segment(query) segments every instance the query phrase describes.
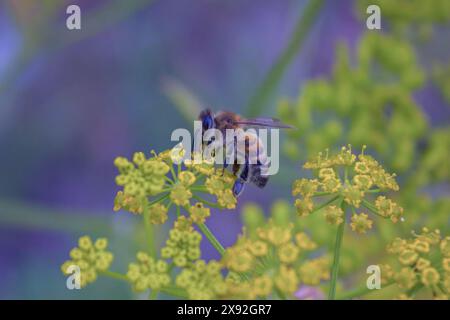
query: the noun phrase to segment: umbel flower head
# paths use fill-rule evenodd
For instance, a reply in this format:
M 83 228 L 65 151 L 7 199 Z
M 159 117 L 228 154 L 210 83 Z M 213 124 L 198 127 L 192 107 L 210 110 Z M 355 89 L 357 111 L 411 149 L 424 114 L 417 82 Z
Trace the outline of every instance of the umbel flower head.
M 173 228 L 169 231 L 169 238 L 166 242 L 166 244 L 161 250 L 161 255 L 163 259 L 171 259 L 176 267 L 185 267 L 190 265 L 195 261 L 199 259 L 201 254 L 200 248 L 201 234 L 196 231 L 191 227 L 189 222 L 186 222 L 186 217 L 180 217 Z
M 227 287 L 224 279 L 221 273 L 222 266 L 219 262 L 212 260 L 207 263 L 203 260 L 198 260 L 191 266 L 183 269 L 176 278 L 176 285 L 186 290 L 189 299 L 201 300 L 205 299 L 216 299 L 222 296 L 226 293 Z
M 139 292 L 144 291 L 148 289 L 156 290 L 160 290 L 161 288 L 170 284 L 169 267 L 167 263 L 163 260 L 156 260 L 144 252 L 137 252 L 137 263 L 129 263 L 128 271 L 126 275 L 128 279 L 132 282 L 134 289 Z
M 383 278 L 383 282 L 393 282 L 397 284 L 399 288 L 405 290 L 404 297 L 412 298 L 420 292 L 431 293 L 432 297 L 436 299 L 448 299 L 450 291 L 450 236 L 443 237 L 439 230 L 431 231 L 423 227 L 421 234 L 412 233 L 414 237 L 407 239 L 397 238 L 388 245 L 387 252 L 394 255 L 398 262 L 395 266 L 385 265 L 382 270 Z
M 312 241 L 306 233 L 300 232 L 294 233 L 292 224 L 277 223 L 272 219 L 256 229 L 254 236 L 250 236 L 244 233 L 235 244 L 227 249 L 221 262 L 231 271 L 227 278 L 228 288 L 227 297 L 245 299 L 266 298 L 275 293 L 284 296 L 293 296 L 298 289 L 300 284 L 318 285 L 321 280 L 329 279 L 329 260 L 323 257 L 307 260 L 307 253 L 317 248 L 317 244 Z
M 236 200 L 231 189 L 235 178 L 231 172 L 215 168 L 212 161 L 208 160 L 196 159 L 196 161 L 186 160 L 183 167 L 181 161 L 184 154 L 184 149 L 177 148 L 157 154 L 154 151 L 148 159 L 143 152 L 136 152 L 131 161 L 123 157 L 117 157 L 114 163 L 120 172 L 116 179 L 117 185 L 122 187 L 115 197 L 114 206 L 115 211 L 122 209 L 135 214 L 143 214 L 145 219 L 152 224 L 162 224 L 167 221 L 170 207 L 175 204 L 179 213 L 182 208 L 190 216 L 193 222 L 200 224 L 205 222 L 206 218 L 210 216 L 209 205 L 220 208 L 233 209 L 236 205 Z M 202 193 L 216 198 L 216 202 L 210 202 L 201 197 Z
M 307 216 L 322 209 L 327 222 L 334 225 L 338 225 L 344 222 L 346 209 L 350 208 L 353 213 L 351 219 L 351 229 L 358 233 L 363 233 L 372 228 L 373 222 L 369 217 L 368 213 L 373 213 L 379 216 L 390 220 L 395 223 L 402 219 L 404 209 L 383 194 L 387 192 L 400 190 L 395 178 L 395 174 L 390 174 L 372 157 L 364 154 L 365 146 L 359 155 L 353 154 L 350 146 L 342 148 L 340 152 L 334 155 L 319 153 L 315 159 L 305 163 L 303 167 L 312 171 L 314 179 L 299 179 L 293 182 L 292 194 L 297 197 L 295 204 L 299 216 Z M 323 198 L 327 199 L 323 203 L 318 202 Z M 375 203 L 370 201 L 375 197 Z
M 382 158 L 388 167 L 402 173 L 410 169 L 419 153 L 417 143 L 426 132 L 427 122 L 422 110 L 412 98 L 413 91 L 421 86 L 425 77 L 418 63 L 412 46 L 406 42 L 385 34 L 367 32 L 362 38 L 356 52 L 350 53 L 347 46 L 343 44 L 337 46 L 336 62 L 330 79 L 321 79 L 310 81 L 303 87 L 299 96 L 292 101 L 284 100 L 280 101 L 278 109 L 280 119 L 298 128 L 287 133 L 288 138 L 284 142 L 284 150 L 291 159 L 297 161 L 304 154 L 314 154 L 339 141 L 347 141 L 359 148 L 366 144 L 371 146 Z M 393 2 L 386 0 L 380 6 L 383 10 Z M 320 123 L 312 120 L 320 117 Z M 400 10 L 409 14 L 410 10 Z M 406 1 L 410 7 L 412 1 Z M 421 16 L 424 10 L 417 13 Z M 431 8 L 436 6 L 427 4 Z
M 71 266 L 79 267 L 80 271 L 80 283 L 81 287 L 85 287 L 88 284 L 95 281 L 99 272 L 107 271 L 111 264 L 113 259 L 113 254 L 106 250 L 108 243 L 107 238 L 99 238 L 94 243 L 89 236 L 81 236 L 78 241 L 78 247 L 73 248 L 70 252 L 70 259 L 62 264 L 61 269 L 64 275 L 70 275 L 73 271 L 71 271 Z

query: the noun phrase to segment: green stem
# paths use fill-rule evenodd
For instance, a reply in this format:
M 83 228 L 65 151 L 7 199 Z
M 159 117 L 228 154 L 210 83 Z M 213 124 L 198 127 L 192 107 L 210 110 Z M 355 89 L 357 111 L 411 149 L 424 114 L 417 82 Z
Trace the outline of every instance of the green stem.
M 223 207 L 222 207 L 216 203 L 211 202 L 204 199 L 194 194 L 193 197 L 194 198 L 199 201 L 211 207 L 216 208 L 223 209 Z
M 150 218 L 148 208 L 144 208 L 143 216 L 145 231 L 147 242 L 148 249 L 151 256 L 155 258 L 156 251 L 154 247 L 154 243 L 153 239 L 154 233 L 153 225 L 150 222 Z
M 385 219 L 388 219 L 389 217 L 384 216 L 378 212 L 378 211 L 375 206 L 368 201 L 364 199 L 362 199 L 363 206 L 365 207 L 373 213 Z
M 161 289 L 160 292 L 164 293 L 165 294 L 183 299 L 188 299 L 187 292 L 186 294 L 185 290 L 177 287 L 172 286 L 168 286 Z
M 169 197 L 169 192 L 161 197 L 149 203 L 149 206 L 144 206 L 143 217 L 145 230 L 147 241 L 148 249 L 151 256 L 154 257 L 156 256 L 156 250 L 154 242 L 154 230 L 153 226 L 150 222 L 150 215 L 148 210 L 150 206 L 162 201 Z
M 334 197 L 328 201 L 320 205 L 313 210 L 310 214 L 312 214 L 319 211 L 330 204 L 334 202 L 339 198 L 340 198 L 340 195 L 338 195 Z
M 177 297 L 184 299 L 187 299 L 188 297 L 184 289 L 172 286 L 168 286 L 160 289 L 159 292 L 172 296 Z M 100 275 L 123 281 L 130 283 L 131 281 L 124 275 L 117 272 L 109 271 L 110 270 L 106 271 L 100 272 Z M 149 298 L 153 297 L 153 295 L 157 295 L 158 294 L 158 290 L 152 290 L 152 292 L 150 292 Z
M 284 73 L 300 50 L 305 39 L 323 3 L 323 0 L 310 0 L 306 7 L 305 7 L 292 35 L 288 44 L 271 68 L 265 78 L 256 90 L 254 94 L 251 98 L 248 105 L 246 114 L 249 116 L 256 116 L 262 113 L 266 105 L 268 100 L 276 89 Z
M 375 290 L 367 288 L 367 285 L 365 285 L 360 287 L 342 294 L 338 296 L 337 300 L 349 300 L 355 298 L 361 297 Z M 396 282 L 390 282 L 386 284 L 381 288 L 383 289 L 390 286 Z
M 209 229 L 204 223 L 200 223 L 202 224 L 198 224 L 199 227 L 202 232 L 213 246 L 220 254 L 221 256 L 225 253 L 225 249 L 224 248 L 213 234 Z
M 159 290 L 152 289 L 149 294 L 148 299 L 149 300 L 156 300 L 159 292 Z
M 343 221 L 338 227 L 334 249 L 334 256 L 333 263 L 331 271 L 331 280 L 328 298 L 330 300 L 335 300 L 336 285 L 338 276 L 339 266 L 340 255 L 343 237 L 346 217 L 345 210 L 345 202 L 341 200 L 340 205 L 344 213 L 343 217 Z
M 100 275 L 106 276 L 112 278 L 123 281 L 130 282 L 126 275 L 120 274 L 120 273 L 107 270 L 108 271 L 104 271 L 100 272 Z

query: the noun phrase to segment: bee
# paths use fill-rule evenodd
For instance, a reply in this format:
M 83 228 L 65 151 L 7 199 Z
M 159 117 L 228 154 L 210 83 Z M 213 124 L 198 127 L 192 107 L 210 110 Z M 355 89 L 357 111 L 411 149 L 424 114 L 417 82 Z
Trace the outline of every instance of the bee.
M 278 119 L 265 117 L 246 119 L 235 113 L 226 111 L 219 112 L 215 115 L 211 110 L 207 109 L 200 112 L 199 119 L 202 124 L 202 128 L 203 132 L 209 129 L 217 129 L 222 133 L 222 137 L 227 137 L 226 132 L 227 129 L 234 129 L 238 134 L 234 136 L 233 140 L 228 142 L 226 138 L 223 139 L 223 148 L 226 150 L 238 150 L 234 154 L 232 163 L 227 163 L 225 159 L 223 166 L 224 170 L 231 164 L 233 173 L 236 177 L 232 191 L 237 198 L 242 192 L 246 183 L 252 183 L 260 188 L 265 188 L 270 176 L 266 174 L 270 163 L 266 154 L 263 143 L 255 131 L 248 131 L 244 133 L 243 129 L 252 128 L 284 128 L 282 129 L 292 128 L 291 126 L 281 123 Z M 245 148 L 238 148 L 238 139 L 244 139 Z M 244 161 L 237 162 L 239 155 Z M 215 142 L 213 141 L 208 141 L 208 145 Z

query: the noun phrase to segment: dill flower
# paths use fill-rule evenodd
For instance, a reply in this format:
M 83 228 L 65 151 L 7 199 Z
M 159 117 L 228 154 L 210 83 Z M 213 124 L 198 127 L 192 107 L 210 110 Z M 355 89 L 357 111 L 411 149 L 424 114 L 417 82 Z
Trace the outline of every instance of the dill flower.
M 272 212 L 272 217 L 257 228 L 256 232 L 250 235 L 245 232 L 232 247 L 227 248 L 222 260 L 223 265 L 234 275 L 227 282 L 229 287 L 228 289 L 227 298 L 251 299 L 260 298 L 266 298 L 271 295 L 292 296 L 298 289 L 300 283 L 309 283 L 317 285 L 323 280 L 329 279 L 329 261 L 319 258 L 310 260 L 306 258 L 307 252 L 317 249 L 317 244 L 304 232 L 293 233 L 294 224 L 286 222 L 282 219 L 274 219 L 279 213 Z M 234 274 L 238 274 L 235 278 Z
M 282 292 L 285 294 L 292 295 L 298 288 L 298 277 L 294 269 L 288 267 L 284 265 L 281 265 L 280 268 L 275 276 L 274 281 L 275 286 Z
M 72 259 L 67 261 L 62 264 L 61 269 L 64 275 L 69 275 L 68 268 L 72 265 L 78 266 L 81 272 L 80 275 L 81 287 L 84 287 L 88 284 L 94 282 L 97 278 L 98 273 L 107 271 L 111 264 L 113 259 L 112 253 L 106 250 L 108 242 L 106 238 L 99 238 L 94 243 L 89 236 L 81 236 L 78 241 L 78 247 L 73 248 L 70 252 L 70 258 Z
M 161 288 L 170 284 L 169 268 L 167 263 L 162 260 L 155 260 L 154 258 L 143 252 L 137 252 L 137 263 L 130 263 L 128 267 L 128 271 L 126 275 L 128 279 L 132 282 L 134 290 L 141 292 L 149 289 L 156 290 L 160 290 Z
M 176 284 L 180 287 L 186 290 L 190 299 L 198 300 L 215 299 L 225 294 L 227 290 L 227 286 L 221 272 L 221 264 L 213 260 L 207 263 L 203 260 L 197 260 L 190 268 L 184 268 L 176 278 Z
M 220 206 L 229 209 L 234 209 L 236 206 L 237 200 L 234 196 L 232 190 L 228 189 L 227 189 L 217 194 L 217 201 Z
M 171 189 L 170 196 L 171 201 L 178 206 L 184 206 L 189 205 L 191 197 L 192 197 L 192 193 L 185 185 L 181 184 L 177 184 Z
M 338 225 L 344 222 L 343 218 L 344 212 L 341 208 L 340 208 L 334 205 L 331 205 L 325 208 L 325 218 L 328 223 L 334 225 Z
M 190 211 L 190 217 L 192 221 L 198 224 L 204 223 L 206 219 L 210 216 L 210 209 L 206 207 L 204 207 L 203 203 L 199 202 L 197 202 L 193 207 L 192 205 L 189 211 Z
M 149 213 L 149 219 L 150 223 L 155 224 L 162 224 L 168 219 L 168 215 L 167 214 L 168 210 L 167 207 L 159 203 L 156 203 L 156 204 L 152 206 L 148 209 Z
M 419 68 L 412 46 L 396 37 L 378 33 L 365 33 L 355 53 L 350 53 L 346 45 L 339 45 L 331 79 L 320 79 L 308 82 L 299 95 L 293 101 L 281 100 L 278 105 L 278 113 L 281 120 L 299 129 L 288 133 L 283 149 L 291 159 L 297 161 L 302 154 L 314 154 L 341 140 L 347 141 L 358 148 L 369 143 L 388 167 L 403 173 L 410 169 L 418 154 L 417 141 L 426 133 L 427 123 L 420 108 L 410 96 L 423 82 L 425 73 Z M 355 173 L 365 176 L 368 172 L 367 163 L 359 163 L 353 154 L 339 154 L 335 164 L 350 166 L 355 162 Z M 311 169 L 328 168 L 331 164 L 323 156 L 320 163 L 307 162 L 306 166 Z M 317 117 L 323 120 L 320 124 L 311 120 Z M 379 81 L 388 75 L 392 81 Z M 383 13 L 389 1 L 383 1 Z M 377 178 L 387 178 L 381 171 Z M 377 72 L 373 72 L 372 65 L 377 65 Z M 385 183 L 394 186 L 388 178 Z M 411 10 L 396 10 L 395 12 L 406 12 Z M 375 179 L 371 176 L 371 180 L 375 183 Z M 351 125 L 345 125 L 350 120 Z M 368 101 L 365 97 L 371 97 Z
M 367 214 L 361 213 L 359 214 L 353 214 L 351 220 L 351 226 L 352 230 L 357 232 L 358 233 L 366 233 L 368 229 L 371 229 L 372 225 L 373 222 L 369 219 Z
M 163 259 L 169 259 L 171 258 L 175 266 L 180 267 L 184 267 L 192 264 L 195 260 L 199 259 L 201 254 L 200 249 L 200 243 L 202 238 L 200 234 L 196 231 L 192 229 L 184 229 L 174 228 L 169 231 L 169 238 L 166 242 L 165 246 L 161 250 L 161 255 Z
M 151 156 L 147 158 L 145 154 L 141 152 L 134 153 L 131 161 L 123 157 L 117 157 L 114 162 L 119 172 L 115 183 L 124 189 L 118 191 L 114 201 L 114 211 L 123 209 L 134 214 L 142 214 L 144 219 L 153 224 L 163 224 L 168 220 L 170 206 L 175 205 L 178 216 L 186 212 L 193 222 L 202 224 L 210 214 L 209 206 L 231 209 L 235 208 L 237 201 L 232 192 L 232 188 L 235 178 L 232 173 L 214 168 L 214 162 L 201 159 L 197 161 L 189 160 L 182 161 L 185 155 L 185 151 L 180 144 L 173 149 L 158 153 L 151 151 Z M 200 193 L 205 193 L 216 197 L 216 203 L 203 199 Z M 196 204 L 191 203 L 192 198 L 197 200 Z
M 311 285 L 317 285 L 323 280 L 329 280 L 330 276 L 329 265 L 330 267 L 330 260 L 326 257 L 322 257 L 320 258 L 314 259 L 307 261 L 299 267 L 298 272 L 300 279 L 304 284 Z
M 388 253 L 395 254 L 400 264 L 400 270 L 396 271 L 394 267 L 390 266 L 391 273 L 391 277 L 399 287 L 399 288 L 409 290 L 414 287 L 415 292 L 407 292 L 408 297 L 413 298 L 417 291 L 421 291 L 422 288 L 427 288 L 427 292 L 431 292 L 434 298 L 442 298 L 448 295 L 450 287 L 449 258 L 446 257 L 446 248 L 449 237 L 442 238 L 439 230 L 430 231 L 429 229 L 423 228 L 421 233 L 417 234 L 413 232 L 413 238 L 405 239 L 397 238 L 388 245 L 387 249 Z
M 339 225 L 345 221 L 345 212 L 349 209 L 354 212 L 350 225 L 352 230 L 358 233 L 363 233 L 372 228 L 373 222 L 366 213 L 357 212 L 362 206 L 370 212 L 390 220 L 395 223 L 402 219 L 403 209 L 397 203 L 383 195 L 378 195 L 391 191 L 398 191 L 398 186 L 393 175 L 386 172 L 376 160 L 369 156 L 364 154 L 365 146 L 359 155 L 353 154 L 350 146 L 341 148 L 341 151 L 335 154 L 329 154 L 328 150 L 324 153 L 319 153 L 317 157 L 305 163 L 303 168 L 313 170 L 313 179 L 297 179 L 293 185 L 292 194 L 297 197 L 294 204 L 297 210 L 298 215 L 304 217 L 323 210 L 326 222 L 333 225 Z M 376 197 L 375 203 L 371 202 L 372 197 Z M 321 204 L 320 199 L 325 199 Z

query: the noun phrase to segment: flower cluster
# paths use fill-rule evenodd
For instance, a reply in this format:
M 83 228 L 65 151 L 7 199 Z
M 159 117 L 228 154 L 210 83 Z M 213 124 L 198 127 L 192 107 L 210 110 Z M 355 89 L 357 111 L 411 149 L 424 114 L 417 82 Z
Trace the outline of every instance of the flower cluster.
M 357 3 L 364 18 L 366 18 L 366 11 L 369 5 L 378 5 L 382 11 L 383 19 L 387 20 L 395 33 L 406 36 L 411 33 L 410 27 L 413 27 L 414 33 L 418 33 L 421 39 L 426 39 L 431 35 L 433 23 L 444 23 L 450 21 L 450 6 L 447 0 L 430 0 L 426 2 L 419 0 L 400 0 L 396 1 L 384 0 L 367 0 L 363 1 L 358 1 Z M 415 30 L 417 26 L 418 30 Z
M 431 231 L 423 227 L 422 233 L 418 234 L 413 233 L 414 237 L 409 239 L 397 238 L 388 245 L 387 249 L 388 253 L 395 255 L 400 265 L 396 269 L 389 264 L 383 265 L 382 272 L 384 283 L 392 282 L 397 284 L 399 288 L 406 290 L 402 297 L 414 297 L 420 291 L 426 291 L 431 292 L 432 296 L 437 299 L 448 299 L 450 291 L 450 236 L 442 237 L 439 230 Z M 429 290 L 420 290 L 425 288 Z
M 317 248 L 316 243 L 311 240 L 307 234 L 302 232 L 294 233 L 292 224 L 280 224 L 271 219 L 267 223 L 257 228 L 254 236 L 242 235 L 237 242 L 226 250 L 222 263 L 230 272 L 227 278 L 229 297 L 247 299 L 266 298 L 275 293 L 280 296 L 293 296 L 301 284 L 312 285 L 318 285 L 320 281 L 329 279 L 329 262 L 327 258 L 322 257 L 309 260 L 305 260 L 307 253 Z
M 64 275 L 69 275 L 73 273 L 72 266 L 78 267 L 80 271 L 80 283 L 81 287 L 85 287 L 86 285 L 95 281 L 99 272 L 103 272 L 107 271 L 111 264 L 113 259 L 113 254 L 106 250 L 108 243 L 107 238 L 99 238 L 94 243 L 89 236 L 84 236 L 79 238 L 78 243 L 78 247 L 73 248 L 70 252 L 70 258 L 72 259 L 67 261 L 62 264 L 61 269 Z
M 346 208 L 350 207 L 353 213 L 351 219 L 351 229 L 359 233 L 364 233 L 371 228 L 373 223 L 369 218 L 367 213 L 361 212 L 356 214 L 356 210 L 362 207 L 371 212 L 384 218 L 388 218 L 395 223 L 402 219 L 403 209 L 395 202 L 383 195 L 377 195 L 374 205 L 368 200 L 369 196 L 373 196 L 390 190 L 398 191 L 399 187 L 395 179 L 395 174 L 388 174 L 378 162 L 371 157 L 364 154 L 364 150 L 357 156 L 353 154 L 350 147 L 343 147 L 340 152 L 332 156 L 320 153 L 315 160 L 305 163 L 304 168 L 313 170 L 314 179 L 298 179 L 293 183 L 292 195 L 301 197 L 295 200 L 295 206 L 299 216 L 307 216 L 316 211 L 323 209 L 326 221 L 331 224 L 338 225 L 344 222 Z M 326 197 L 330 199 L 322 204 L 316 206 L 317 198 Z
M 171 259 L 176 267 L 185 267 L 192 264 L 195 261 L 200 258 L 201 253 L 200 250 L 201 234 L 194 230 L 191 226 L 189 221 L 184 217 L 180 217 L 175 224 L 175 227 L 169 231 L 169 237 L 165 245 L 161 250 L 161 256 L 165 259 Z
M 197 300 L 206 299 L 216 299 L 224 295 L 227 290 L 227 285 L 221 273 L 222 266 L 219 262 L 212 260 L 207 263 L 203 260 L 197 260 L 190 268 L 184 268 L 176 278 L 176 284 L 181 288 L 185 289 L 188 295 L 188 298 Z
M 127 277 L 132 284 L 134 289 L 139 292 L 144 291 L 148 289 L 159 290 L 163 287 L 169 285 L 171 280 L 169 273 L 169 266 L 164 260 L 156 260 L 144 252 L 137 252 L 137 263 L 130 263 L 128 267 Z
M 361 39 L 355 64 L 350 64 L 350 55 L 344 45 L 338 47 L 336 63 L 331 80 L 321 79 L 310 81 L 302 88 L 301 95 L 292 102 L 285 100 L 280 101 L 278 109 L 279 116 L 285 122 L 293 125 L 299 129 L 287 132 L 288 138 L 284 144 L 284 150 L 290 158 L 297 161 L 305 154 L 314 154 L 331 145 L 335 145 L 341 141 L 346 141 L 359 148 L 366 143 L 385 159 L 390 168 L 402 173 L 410 168 L 417 153 L 417 143 L 426 131 L 427 123 L 421 109 L 411 97 L 412 92 L 423 83 L 424 75 L 417 65 L 416 58 L 412 47 L 399 39 L 377 33 L 368 33 Z M 351 126 L 345 125 L 350 122 Z
M 152 156 L 148 158 L 141 152 L 134 153 L 132 162 L 122 157 L 116 158 L 115 164 L 119 171 L 116 181 L 117 185 L 124 187 L 116 195 L 114 205 L 115 212 L 121 209 L 137 214 L 143 214 L 145 219 L 152 224 L 164 224 L 167 220 L 170 207 L 175 204 L 179 213 L 181 208 L 187 212 L 193 222 L 200 224 L 205 222 L 206 218 L 210 216 L 210 209 L 206 206 L 231 209 L 236 207 L 236 200 L 231 189 L 235 178 L 232 173 L 214 167 L 212 161 L 198 159 L 184 161 L 184 167 L 181 163 L 184 153 L 183 148 L 175 148 L 170 151 L 165 151 L 159 154 L 152 152 Z M 200 197 L 201 192 L 216 197 L 216 203 L 210 202 Z

